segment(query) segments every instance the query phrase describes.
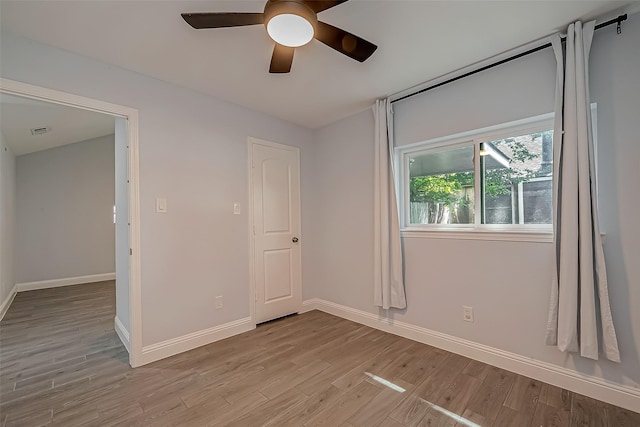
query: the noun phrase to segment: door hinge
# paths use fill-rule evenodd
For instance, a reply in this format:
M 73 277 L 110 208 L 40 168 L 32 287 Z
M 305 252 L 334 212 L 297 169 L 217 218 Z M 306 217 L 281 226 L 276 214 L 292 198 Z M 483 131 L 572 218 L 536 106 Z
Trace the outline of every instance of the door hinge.
M 132 255 L 132 248 L 130 248 L 130 255 Z

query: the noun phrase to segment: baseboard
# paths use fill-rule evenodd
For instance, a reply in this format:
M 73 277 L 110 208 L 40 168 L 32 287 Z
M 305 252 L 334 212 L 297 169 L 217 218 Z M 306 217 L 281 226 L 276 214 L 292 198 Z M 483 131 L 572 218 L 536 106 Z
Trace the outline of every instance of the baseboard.
M 528 377 L 637 412 L 640 407 L 640 389 L 629 386 L 625 386 L 609 382 L 600 378 L 580 373 L 573 370 L 523 356 L 403 322 L 379 317 L 373 314 L 320 299 L 311 299 L 303 302 L 301 312 L 307 312 L 315 309 L 362 324 L 436 347 Z
M 130 348 L 130 342 L 129 333 L 118 317 L 116 316 L 114 319 L 114 328 L 116 333 L 125 347 L 129 354 L 131 353 Z
M 196 332 L 151 345 L 143 347 L 140 366 L 190 350 L 205 345 L 242 333 L 255 329 L 255 325 L 250 317 L 245 318 Z
M 8 310 L 11 304 L 17 293 L 17 285 L 14 285 L 10 292 L 1 304 L 0 307 L 0 321 L 1 321 Z
M 105 273 L 103 274 L 90 275 L 48 280 L 31 282 L 19 283 L 16 286 L 18 292 L 59 287 L 89 283 L 114 280 L 116 279 L 116 273 Z

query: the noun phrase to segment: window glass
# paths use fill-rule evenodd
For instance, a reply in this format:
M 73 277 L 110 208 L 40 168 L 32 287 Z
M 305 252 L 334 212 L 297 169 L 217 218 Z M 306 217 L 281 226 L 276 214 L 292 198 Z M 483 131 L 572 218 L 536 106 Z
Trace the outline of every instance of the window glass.
M 472 145 L 460 148 L 413 154 L 408 156 L 409 170 L 409 220 L 411 224 L 471 224 L 475 223 L 474 166 L 474 147 Z
M 480 162 L 482 197 L 482 224 L 552 224 L 552 149 L 553 130 L 546 131 L 504 138 L 482 143 L 480 147 Z

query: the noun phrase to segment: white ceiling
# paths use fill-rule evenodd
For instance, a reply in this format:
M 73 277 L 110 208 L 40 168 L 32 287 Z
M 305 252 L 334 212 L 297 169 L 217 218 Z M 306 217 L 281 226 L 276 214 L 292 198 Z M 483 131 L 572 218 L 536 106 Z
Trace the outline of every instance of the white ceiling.
M 0 94 L 0 128 L 6 143 L 11 149 L 14 155 L 18 156 L 82 141 L 114 133 L 115 124 L 112 116 L 51 103 L 43 102 L 4 94 Z M 51 132 L 40 135 L 31 135 L 31 128 L 49 127 Z
M 15 1 L 1 0 L 1 28 L 26 37 L 85 55 L 278 117 L 309 128 L 319 127 L 367 108 L 377 98 L 392 94 L 563 29 L 573 20 L 594 18 L 631 2 L 574 0 L 566 1 L 485 1 L 353 0 L 320 13 L 319 19 L 358 35 L 378 45 L 378 49 L 368 61 L 360 64 L 315 41 L 296 50 L 291 74 L 269 75 L 268 70 L 273 45 L 263 26 L 201 30 L 194 30 L 181 19 L 180 12 L 262 12 L 265 1 L 75 1 Z

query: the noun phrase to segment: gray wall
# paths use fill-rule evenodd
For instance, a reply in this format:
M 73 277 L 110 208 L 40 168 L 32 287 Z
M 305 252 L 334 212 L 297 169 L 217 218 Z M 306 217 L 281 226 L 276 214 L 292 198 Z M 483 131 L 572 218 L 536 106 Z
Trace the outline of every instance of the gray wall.
M 311 131 L 268 116 L 148 77 L 4 32 L 0 41 L 1 73 L 3 77 L 139 109 L 142 311 L 143 345 L 149 345 L 250 316 L 249 291 L 248 193 L 247 136 L 301 147 L 301 156 L 303 272 L 310 262 L 305 254 L 309 207 Z M 166 197 L 169 206 L 166 214 L 155 214 L 155 197 Z M 224 310 L 214 310 L 215 295 L 224 295 Z M 233 202 L 241 203 L 242 215 L 233 215 Z M 303 282 L 309 278 L 304 272 Z
M 112 218 L 112 210 L 115 199 L 114 192 L 114 135 L 102 137 L 16 157 L 16 188 L 17 230 L 16 247 L 17 277 L 18 283 L 68 278 L 115 272 L 115 230 Z
M 637 186 L 640 181 L 640 121 L 637 116 L 640 109 L 640 15 L 633 15 L 623 26 L 623 34 L 617 37 L 614 27 L 597 32 L 592 50 L 591 67 L 592 100 L 598 103 L 598 135 L 601 221 L 603 232 L 607 233 L 605 248 L 613 314 L 621 350 L 622 364 L 602 360 L 597 362 L 563 354 L 544 344 L 551 276 L 552 245 L 548 243 L 480 241 L 476 240 L 404 238 L 404 247 L 408 309 L 391 312 L 395 319 L 603 378 L 621 384 L 640 387 L 640 262 L 640 227 L 637 213 L 640 209 Z M 311 218 L 304 218 L 314 226 L 310 232 L 315 246 L 311 249 L 316 261 L 311 278 L 305 282 L 305 298 L 317 297 L 383 316 L 373 304 L 372 276 L 373 182 L 373 120 L 371 112 L 366 111 L 315 132 L 314 156 L 318 161 L 314 170 L 315 209 Z M 430 106 L 419 114 L 424 125 L 400 130 L 403 122 L 399 119 L 395 130 L 408 143 L 551 111 L 553 106 L 554 69 L 549 62 L 550 52 L 542 52 L 536 69 L 543 84 L 531 79 L 531 70 L 519 64 L 481 74 L 425 95 L 438 101 L 412 100 Z M 462 305 L 474 306 L 475 324 L 462 321 Z M 529 105 L 502 103 L 498 99 L 511 99 L 515 90 Z M 480 104 L 475 97 L 487 91 L 496 98 Z M 536 67 L 535 63 L 528 58 L 529 67 Z M 504 75 L 509 68 L 515 75 Z M 465 107 L 466 99 L 474 108 Z M 528 86 L 534 93 L 526 94 Z M 462 96 L 466 89 L 469 98 Z
M 14 265 L 15 215 L 15 198 L 16 194 L 15 175 L 15 157 L 10 149 L 6 144 L 4 137 L 0 131 L 0 244 L 0 304 L 4 301 L 11 291 L 16 283 Z
M 396 145 L 400 146 L 441 137 L 552 112 L 554 107 L 556 62 L 552 49 L 546 49 L 515 61 L 504 64 L 492 69 L 407 99 L 394 104 L 394 113 Z
M 359 114 L 323 128 L 315 132 L 314 157 L 313 208 L 311 216 L 303 217 L 303 221 L 310 226 L 305 250 L 314 261 L 307 269 L 307 278 L 304 282 L 303 299 L 317 297 L 365 310 L 371 310 L 373 299 L 373 166 L 374 159 L 373 142 L 374 124 L 372 110 L 367 110 Z
M 616 370 L 614 366 L 607 370 L 607 376 L 624 381 L 628 378 L 639 384 L 640 380 L 640 226 L 639 220 L 640 204 L 638 185 L 640 177 L 640 13 L 635 13 L 623 25 L 623 33 L 617 36 L 614 27 L 598 31 L 594 38 L 590 62 L 591 100 L 598 103 L 598 167 L 600 219 L 602 230 L 606 235 L 605 252 L 610 294 L 614 311 L 613 316 L 617 331 L 622 360 L 621 370 Z M 584 363 L 582 370 L 589 370 L 589 365 Z

